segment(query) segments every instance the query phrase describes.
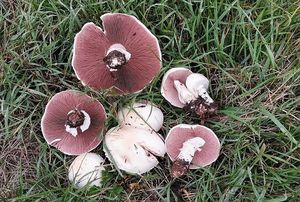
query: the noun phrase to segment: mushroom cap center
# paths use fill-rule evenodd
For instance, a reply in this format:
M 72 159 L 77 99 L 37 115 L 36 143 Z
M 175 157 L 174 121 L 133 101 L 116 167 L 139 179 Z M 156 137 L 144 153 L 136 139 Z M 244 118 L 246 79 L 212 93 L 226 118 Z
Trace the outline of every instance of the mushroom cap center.
M 116 71 L 121 68 L 120 67 L 128 62 L 131 57 L 131 55 L 122 44 L 117 43 L 110 46 L 105 57 L 103 58 L 103 62 L 106 64 L 110 71 Z
M 80 129 L 82 133 L 88 129 L 89 129 L 91 122 L 91 118 L 87 112 L 83 110 L 73 109 L 75 110 L 72 110 L 68 113 L 66 123 L 65 122 L 66 131 L 70 133 L 72 136 L 76 137 L 78 134 L 78 129 Z
M 115 50 L 111 51 L 106 57 L 105 56 L 103 60 L 106 64 L 106 65 L 113 69 L 118 69 L 127 62 L 126 59 L 125 54 L 124 54 L 121 52 L 117 50 Z
M 70 111 L 67 115 L 66 125 L 68 125 L 73 128 L 75 128 L 79 126 L 83 125 L 85 118 L 84 113 L 77 109 L 73 109 L 75 110 Z

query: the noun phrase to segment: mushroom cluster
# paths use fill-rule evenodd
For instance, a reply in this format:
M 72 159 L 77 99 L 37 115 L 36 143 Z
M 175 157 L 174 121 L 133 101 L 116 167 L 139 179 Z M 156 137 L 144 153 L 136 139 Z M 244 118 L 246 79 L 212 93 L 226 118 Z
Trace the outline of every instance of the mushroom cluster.
M 79 33 L 75 35 L 73 50 L 72 66 L 78 79 L 85 85 L 97 90 L 109 89 L 112 95 L 124 95 L 138 92 L 145 88 L 159 72 L 161 65 L 161 53 L 158 41 L 154 35 L 134 16 L 118 13 L 109 13 L 101 16 L 103 30 L 91 22 L 85 24 Z M 104 137 L 103 149 L 108 160 L 112 162 L 115 167 L 128 173 L 142 175 L 157 166 L 161 157 L 167 152 L 170 158 L 174 162 L 171 171 L 172 177 L 179 177 L 185 174 L 188 170 L 206 166 L 211 164 L 218 158 L 220 150 L 220 143 L 213 131 L 202 125 L 179 124 L 170 130 L 165 141 L 159 131 L 162 127 L 164 119 L 162 111 L 153 102 L 135 102 L 130 106 L 126 106 L 120 109 L 117 114 L 119 125 L 108 130 Z M 101 186 L 101 172 L 105 169 L 103 165 L 105 161 L 99 154 L 89 152 L 100 144 L 105 130 L 106 113 L 104 108 L 99 101 L 81 92 L 73 90 L 66 90 L 54 95 L 47 104 L 41 122 L 42 133 L 47 143 L 68 155 L 78 155 L 73 161 L 69 168 L 69 180 L 79 188 L 92 185 Z M 215 112 L 217 108 L 216 104 L 207 92 L 209 83 L 208 79 L 201 74 L 195 73 L 186 68 L 172 68 L 165 75 L 162 82 L 161 93 L 163 97 L 173 105 L 204 118 L 209 114 Z
M 163 115 L 160 109 L 155 106 L 151 103 L 141 103 L 135 103 L 131 106 L 125 107 L 119 110 L 118 114 L 118 118 L 120 122 L 119 126 L 111 128 L 107 133 L 104 140 L 105 144 L 104 150 L 108 159 L 112 162 L 120 169 L 132 174 L 142 174 L 149 171 L 157 165 L 158 163 L 156 156 L 163 157 L 166 151 L 164 142 L 161 135 L 157 133 L 163 125 Z
M 201 118 L 205 118 L 208 114 L 216 112 L 217 108 L 217 105 L 214 101 L 209 95 L 207 91 L 208 91 L 209 81 L 204 75 L 198 73 L 194 73 L 186 68 L 172 68 L 164 75 L 161 88 L 161 93 L 164 98 L 172 105 L 177 107 L 182 108 L 189 113 L 196 114 Z

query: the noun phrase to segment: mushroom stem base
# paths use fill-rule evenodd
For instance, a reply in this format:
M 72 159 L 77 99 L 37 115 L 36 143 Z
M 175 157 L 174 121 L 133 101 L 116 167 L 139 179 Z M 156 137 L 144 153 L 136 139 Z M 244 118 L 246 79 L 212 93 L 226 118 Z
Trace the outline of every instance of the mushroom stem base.
M 111 71 L 117 70 L 123 65 L 127 62 L 126 59 L 125 54 L 122 53 L 122 52 L 115 50 L 114 50 L 110 52 L 103 60 L 107 66 L 111 69 Z
M 190 164 L 190 162 L 188 162 L 182 159 L 176 159 L 178 160 L 174 161 L 171 171 L 172 178 L 173 177 L 180 177 L 184 175 L 188 172 Z
M 217 103 L 214 102 L 210 104 L 207 104 L 206 100 L 201 97 L 198 97 L 197 99 L 190 102 L 186 105 L 183 108 L 183 109 L 187 114 L 196 115 L 200 117 L 200 119 L 204 119 L 208 117 L 209 117 L 209 115 L 216 113 L 218 109 L 218 107 Z

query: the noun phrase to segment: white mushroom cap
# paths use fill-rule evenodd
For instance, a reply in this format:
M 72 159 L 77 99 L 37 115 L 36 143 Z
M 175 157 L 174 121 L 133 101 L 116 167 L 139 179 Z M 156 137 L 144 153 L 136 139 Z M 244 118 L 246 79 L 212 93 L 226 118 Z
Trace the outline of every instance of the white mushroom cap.
M 201 97 L 209 104 L 213 103 L 214 102 L 212 98 L 209 95 L 207 91 L 208 89 L 209 84 L 209 80 L 203 75 L 198 73 L 194 73 L 190 75 L 189 75 L 186 80 L 186 86 L 189 91 L 196 97 Z
M 69 172 L 68 176 L 70 181 L 74 183 L 78 188 L 81 188 L 87 185 L 91 186 L 95 185 L 100 187 L 101 183 L 102 171 L 105 170 L 103 166 L 104 160 L 100 155 L 93 153 L 85 153 L 76 157 L 72 163 L 69 168 Z
M 105 140 L 104 141 L 106 145 L 104 148 L 105 153 L 109 160 L 115 164 L 118 168 L 132 174 L 142 174 L 149 171 L 157 165 L 158 161 L 155 156 L 164 156 L 166 149 L 163 141 L 155 132 L 151 132 L 147 130 L 125 126 L 123 127 L 115 127 L 109 130 L 105 136 Z
M 187 89 L 195 95 L 197 96 L 198 95 L 197 90 L 202 87 L 206 90 L 207 90 L 209 85 L 209 81 L 204 75 L 197 73 L 193 73 L 188 76 L 186 80 L 186 85 Z
M 118 118 L 120 121 L 122 126 L 128 125 L 129 126 L 145 129 L 150 130 L 158 131 L 162 127 L 164 118 L 163 119 L 163 114 L 161 110 L 153 104 L 149 102 L 147 103 L 135 103 L 131 106 L 125 107 L 119 110 L 118 114 Z

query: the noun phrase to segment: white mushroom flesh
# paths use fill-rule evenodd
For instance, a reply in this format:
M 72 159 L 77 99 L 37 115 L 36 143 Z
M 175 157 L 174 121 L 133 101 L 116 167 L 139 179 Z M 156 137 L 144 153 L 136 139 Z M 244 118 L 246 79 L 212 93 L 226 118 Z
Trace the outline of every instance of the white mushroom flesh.
M 163 114 L 161 110 L 150 103 L 144 104 L 146 103 L 134 103 L 132 107 L 126 107 L 118 111 L 118 118 L 121 124 L 121 125 L 125 126 L 125 125 L 138 128 L 142 128 L 148 130 L 150 130 L 159 131 L 163 124 Z
M 212 98 L 209 95 L 207 91 L 209 83 L 209 80 L 203 75 L 198 73 L 194 73 L 190 75 L 189 75 L 186 80 L 186 86 L 189 91 L 192 92 L 195 97 L 201 97 L 205 100 L 207 104 L 210 104 L 214 102 Z
M 199 88 L 205 88 L 203 89 L 207 90 L 209 85 L 209 81 L 204 75 L 197 73 L 193 73 L 188 76 L 186 80 L 186 86 L 189 90 L 191 92 L 196 95 L 199 93 L 197 92 Z
M 106 147 L 104 147 L 105 154 L 108 158 L 112 162 L 120 169 L 133 174 L 142 174 L 150 170 L 155 167 L 159 163 L 155 156 L 164 156 L 166 150 L 165 145 L 163 141 L 155 132 L 151 132 L 147 130 L 125 126 L 120 128 L 116 127 L 111 129 L 105 136 L 105 141 Z
M 174 86 L 176 89 L 178 93 L 178 95 L 179 101 L 183 103 L 183 104 L 187 104 L 194 100 L 196 100 L 196 97 L 187 89 L 185 85 L 178 80 L 174 80 Z
M 101 183 L 102 171 L 106 169 L 103 166 L 104 160 L 100 155 L 93 153 L 86 153 L 80 155 L 76 157 L 70 166 L 68 176 L 70 181 L 72 182 L 79 188 L 86 186 L 86 185 L 91 186 L 95 185 L 96 186 L 101 186 Z
M 82 110 L 79 110 L 84 114 L 84 121 L 82 125 L 80 126 L 79 127 L 82 132 L 86 131 L 89 127 L 91 123 L 91 119 L 89 115 L 86 111 Z M 65 125 L 65 127 L 66 131 L 72 135 L 72 136 L 76 137 L 78 134 L 78 128 L 76 127 L 70 127 L 69 125 Z M 75 111 L 73 110 L 69 111 L 68 114 L 69 114 Z
M 180 102 L 184 104 L 187 104 L 195 100 L 199 97 L 201 97 L 205 100 L 206 104 L 210 104 L 214 102 L 212 98 L 209 95 L 207 91 L 209 83 L 208 79 L 204 76 L 202 74 L 194 73 L 188 76 L 185 84 L 182 83 L 178 80 L 174 80 L 174 86 L 176 89 L 178 93 L 178 97 Z
M 201 147 L 203 147 L 205 143 L 205 140 L 199 137 L 195 137 L 195 138 L 190 139 L 184 142 L 179 154 L 177 157 L 177 159 L 184 160 L 186 162 L 191 163 L 192 160 L 196 152 L 197 151 L 201 151 Z

